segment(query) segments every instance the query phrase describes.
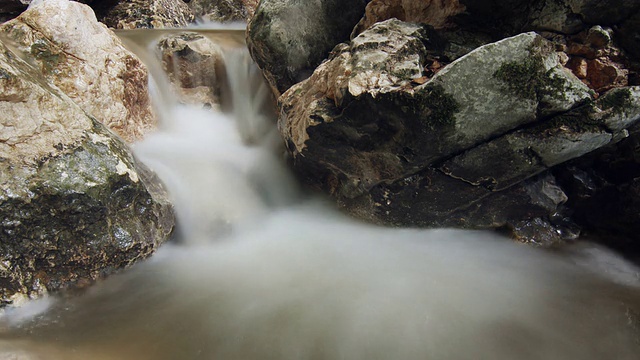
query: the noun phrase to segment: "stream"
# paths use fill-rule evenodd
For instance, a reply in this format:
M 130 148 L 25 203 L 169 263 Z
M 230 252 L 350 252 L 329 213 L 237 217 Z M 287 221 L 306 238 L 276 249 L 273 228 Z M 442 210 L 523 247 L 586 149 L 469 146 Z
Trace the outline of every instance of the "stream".
M 339 212 L 326 200 L 303 189 L 289 171 L 273 116 L 264 111 L 271 101 L 268 88 L 245 48 L 243 29 L 234 27 L 222 29 L 191 29 L 219 42 L 225 48 L 226 80 L 222 97 L 232 105 L 229 111 L 216 111 L 180 105 L 175 101 L 154 52 L 155 42 L 170 31 L 133 30 L 119 33 L 129 48 L 143 59 L 152 73 L 152 92 L 160 120 L 159 130 L 133 146 L 137 158 L 158 173 L 172 196 L 178 217 L 178 230 L 175 238 L 149 259 L 96 284 L 79 295 L 52 296 L 0 314 L 0 359 L 210 359 L 229 360 L 278 359 L 350 360 L 395 359 L 463 360 L 604 359 L 637 360 L 640 353 L 640 271 L 612 252 L 590 244 L 552 251 L 521 245 L 493 232 L 440 229 L 394 229 L 360 223 Z

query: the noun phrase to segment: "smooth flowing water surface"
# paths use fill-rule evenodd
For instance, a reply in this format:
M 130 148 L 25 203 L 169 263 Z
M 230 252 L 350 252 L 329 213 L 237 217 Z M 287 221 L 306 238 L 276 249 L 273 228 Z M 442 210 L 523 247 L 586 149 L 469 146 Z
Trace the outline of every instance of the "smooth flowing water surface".
M 269 93 L 242 45 L 233 31 L 222 32 L 208 31 L 226 39 L 226 64 L 234 112 L 220 113 L 177 105 L 160 74 L 155 73 L 155 94 L 163 110 L 161 128 L 133 147 L 138 158 L 158 173 L 172 195 L 178 213 L 179 233 L 175 243 L 166 245 L 149 260 L 93 286 L 81 296 L 42 299 L 0 316 L 0 359 L 208 359 L 231 360 L 274 359 L 420 359 L 437 360 L 476 359 L 499 360 L 526 359 L 639 359 L 640 350 L 640 293 L 638 270 L 613 254 L 596 247 L 590 252 L 561 253 L 545 251 L 514 243 L 494 233 L 443 229 L 431 230 L 381 228 L 351 220 L 323 202 L 302 191 L 286 167 L 272 114 L 263 112 Z M 121 34 L 144 53 L 148 51 L 147 36 Z M 147 54 L 144 61 L 153 62 L 154 57 Z M 156 73 L 160 66 L 149 64 Z

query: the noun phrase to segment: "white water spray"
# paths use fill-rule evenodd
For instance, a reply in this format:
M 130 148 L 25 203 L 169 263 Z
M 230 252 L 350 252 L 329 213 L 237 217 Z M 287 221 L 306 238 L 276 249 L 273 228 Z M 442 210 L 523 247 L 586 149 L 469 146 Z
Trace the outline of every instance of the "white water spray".
M 216 359 L 228 360 L 383 359 L 457 360 L 462 359 L 558 359 L 567 360 L 636 359 L 640 349 L 640 300 L 637 269 L 625 264 L 624 281 L 618 282 L 620 271 L 605 279 L 588 271 L 593 262 L 577 264 L 572 258 L 517 245 L 493 233 L 451 230 L 386 229 L 359 223 L 314 200 L 302 200 L 294 181 L 286 171 L 270 138 L 275 128 L 260 110 L 268 92 L 253 85 L 251 64 L 227 59 L 234 99 L 235 117 L 174 105 L 167 110 L 162 129 L 135 146 L 136 155 L 159 174 L 174 197 L 185 244 L 166 246 L 151 260 L 95 286 L 81 297 L 56 300 L 48 310 L 32 318 L 18 310 L 4 319 L 11 327 L 0 347 L 45 359 Z M 624 265 L 624 261 L 614 256 L 606 261 Z

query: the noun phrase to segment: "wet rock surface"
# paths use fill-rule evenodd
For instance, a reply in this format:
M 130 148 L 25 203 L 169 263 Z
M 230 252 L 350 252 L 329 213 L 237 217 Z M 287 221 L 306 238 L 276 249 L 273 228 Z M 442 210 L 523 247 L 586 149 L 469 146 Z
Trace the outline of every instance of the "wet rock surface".
M 174 222 L 172 207 L 163 188 L 155 175 L 135 160 L 122 141 L 79 107 L 59 89 L 49 83 L 31 66 L 2 45 L 0 49 L 0 215 L 0 305 L 19 304 L 25 299 L 66 288 L 85 285 L 98 278 L 114 272 L 150 255 L 171 233 Z
M 293 86 L 280 98 L 281 110 L 279 126 L 293 156 L 295 166 L 306 182 L 329 193 L 352 214 L 374 222 L 396 225 L 481 227 L 509 227 L 526 238 L 530 228 L 548 229 L 549 235 L 538 243 L 551 243 L 566 222 L 559 213 L 567 199 L 548 169 L 625 138 L 627 129 L 640 118 L 638 87 L 617 88 L 595 99 L 596 93 L 563 66 L 555 45 L 534 33 L 526 33 L 481 47 L 449 64 L 443 63 L 433 72 L 433 63 L 441 61 L 439 36 L 431 28 L 390 20 L 375 25 L 350 42 L 336 47 L 328 61 L 320 65 L 309 79 Z
M 123 138 L 129 142 L 139 139 L 147 132 L 155 128 L 156 120 L 152 112 L 149 98 L 147 69 L 136 56 L 124 48 L 120 40 L 102 24 L 97 21 L 92 10 L 86 5 L 66 0 L 49 0 L 31 7 L 17 18 L 3 24 L 0 28 L 3 38 L 18 56 L 22 57 L 38 69 L 44 78 L 54 84 L 81 106 L 83 110 L 92 115 Z
M 221 88 L 225 80 L 224 76 L 225 70 L 222 48 L 201 34 L 185 32 L 181 34 L 164 38 L 158 44 L 164 68 L 168 74 L 174 90 L 182 103 L 197 105 L 209 108 L 218 106 L 220 102 Z
M 324 1 L 274 0 L 262 0 L 258 6 L 253 17 L 248 25 L 248 46 L 253 58 L 264 73 L 274 92 L 278 96 L 294 84 L 307 78 L 320 63 L 325 59 L 336 44 L 348 40 L 353 28 L 361 19 L 367 0 L 328 0 Z
M 593 153 L 570 162 L 553 170 L 569 197 L 567 205 L 571 212 L 571 217 L 583 228 L 587 235 L 597 238 L 608 245 L 615 248 L 631 258 L 640 259 L 640 248 L 638 244 L 638 234 L 640 230 L 640 213 L 637 209 L 640 205 L 640 136 L 638 132 L 638 125 L 634 125 L 630 136 L 616 144 L 600 149 Z

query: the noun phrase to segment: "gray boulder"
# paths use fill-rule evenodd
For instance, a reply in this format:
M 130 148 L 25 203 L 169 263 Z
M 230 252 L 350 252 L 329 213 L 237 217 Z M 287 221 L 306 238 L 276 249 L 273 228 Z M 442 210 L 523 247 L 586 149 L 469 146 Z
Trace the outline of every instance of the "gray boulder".
M 248 26 L 248 46 L 253 58 L 264 73 L 276 96 L 278 96 L 294 84 L 308 77 L 321 62 L 326 59 L 335 45 L 348 39 L 354 27 L 362 17 L 367 0 L 327 0 L 323 1 L 307 0 L 261 0 Z
M 2 44 L 0 48 L 0 184 L 0 296 L 0 306 L 16 304 L 49 291 L 84 285 L 146 257 L 168 238 L 174 225 L 174 215 L 166 193 L 156 176 L 135 160 L 123 142 L 100 123 L 86 113 L 58 88 L 48 83 L 37 71 Z
M 430 67 L 438 57 L 438 40 L 430 29 L 392 19 L 375 25 L 348 43 L 337 46 L 328 61 L 320 65 L 309 79 L 294 86 L 282 95 L 279 125 L 298 171 L 307 182 L 331 194 L 347 211 L 370 221 L 394 225 L 496 227 L 521 219 L 548 215 L 567 198 L 556 194 L 544 195 L 535 178 L 554 166 L 587 153 L 626 136 L 625 129 L 638 120 L 637 88 L 619 89 L 594 101 L 591 90 L 560 64 L 554 45 L 534 33 L 526 33 L 481 47 L 440 69 Z M 506 190 L 520 196 L 519 210 L 507 214 L 490 199 L 503 195 Z M 554 179 L 542 181 L 551 185 Z M 493 214 L 482 210 L 492 208 Z

